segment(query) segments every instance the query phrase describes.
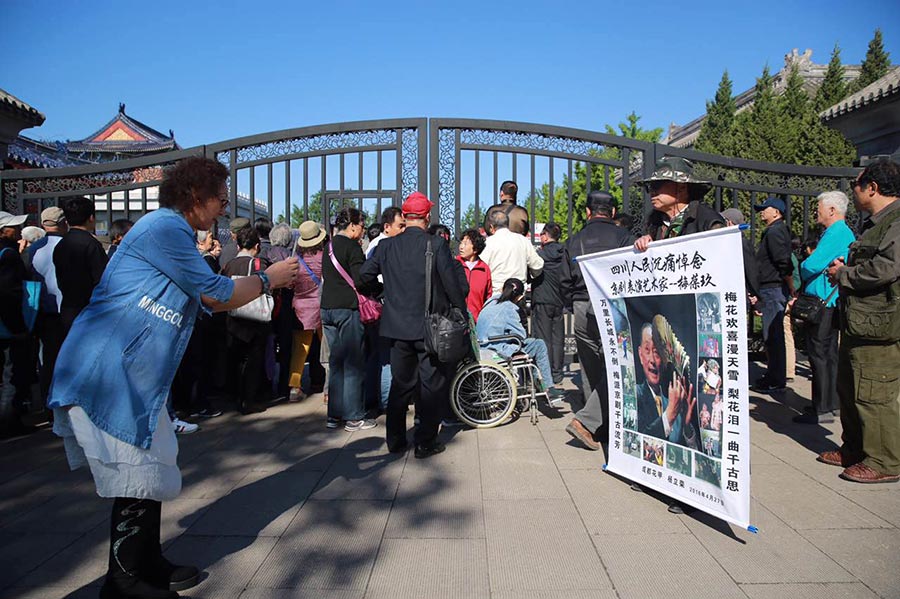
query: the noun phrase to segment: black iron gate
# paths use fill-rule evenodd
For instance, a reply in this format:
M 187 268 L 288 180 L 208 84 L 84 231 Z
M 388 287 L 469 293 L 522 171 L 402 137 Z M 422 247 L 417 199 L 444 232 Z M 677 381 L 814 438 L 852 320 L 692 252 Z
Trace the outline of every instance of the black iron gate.
M 801 236 L 814 222 L 810 203 L 821 190 L 850 188 L 856 169 L 809 167 L 766 163 L 723 157 L 584 130 L 502 121 L 414 118 L 334 124 L 279 131 L 135 159 L 70 168 L 0 171 L 0 204 L 8 212 L 38 215 L 41 209 L 77 194 L 93 198 L 97 206 L 100 235 L 104 224 L 118 218 L 134 218 L 157 207 L 157 191 L 164 167 L 185 156 L 204 155 L 218 160 L 230 169 L 231 214 L 253 218 L 262 215 L 297 226 L 305 218 L 329 223 L 335 210 L 348 202 L 361 208 L 372 223 L 386 205 L 398 205 L 412 190 L 426 191 L 437 204 L 432 221 L 447 224 L 456 234 L 480 222 L 485 209 L 496 201 L 499 184 L 505 179 L 518 181 L 520 203 L 528 208 L 533 232 L 549 220 L 561 224 L 565 237 L 582 226 L 586 194 L 593 189 L 605 189 L 619 199 L 622 211 L 635 215 L 637 227 L 648 209 L 649 197 L 633 181 L 652 172 L 657 156 L 678 155 L 694 160 L 698 174 L 713 181 L 713 190 L 707 200 L 718 208 L 740 206 L 756 234 L 758 225 L 750 205 L 767 195 L 780 195 L 790 208 L 786 219 Z

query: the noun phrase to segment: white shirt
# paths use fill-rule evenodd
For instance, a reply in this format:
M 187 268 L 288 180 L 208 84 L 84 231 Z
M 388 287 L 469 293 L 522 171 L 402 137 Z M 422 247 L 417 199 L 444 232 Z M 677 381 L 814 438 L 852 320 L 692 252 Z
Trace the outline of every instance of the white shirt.
M 53 260 L 53 254 L 57 244 L 61 241 L 63 237 L 58 235 L 48 235 L 46 244 L 33 253 L 32 260 L 32 268 L 43 277 L 47 293 L 55 298 L 57 305 L 57 310 L 59 310 L 61 305 L 62 294 L 58 286 L 55 266 Z
M 387 236 L 383 231 L 374 239 L 370 241 L 367 249 L 365 253 L 366 260 L 367 259 L 371 258 L 373 254 L 375 249 L 378 245 L 380 241 L 387 238 Z
M 487 238 L 485 249 L 479 257 L 488 264 L 491 272 L 492 284 L 492 295 L 499 294 L 506 280 L 516 278 L 526 284 L 528 274 L 535 278 L 542 272 L 544 261 L 537 253 L 534 246 L 525 236 L 514 233 L 503 227 Z

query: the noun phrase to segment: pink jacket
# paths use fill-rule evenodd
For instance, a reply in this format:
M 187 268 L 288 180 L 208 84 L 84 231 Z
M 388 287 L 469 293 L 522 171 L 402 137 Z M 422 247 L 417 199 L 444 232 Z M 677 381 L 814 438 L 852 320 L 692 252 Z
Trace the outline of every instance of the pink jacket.
M 320 291 L 318 286 L 313 280 L 305 266 L 300 262 L 294 285 L 294 298 L 292 304 L 294 311 L 304 330 L 316 330 L 321 326 L 320 306 Z M 314 254 L 302 256 L 298 254 L 298 258 L 302 258 L 319 280 L 320 284 L 322 277 L 322 260 L 325 252 L 320 251 Z

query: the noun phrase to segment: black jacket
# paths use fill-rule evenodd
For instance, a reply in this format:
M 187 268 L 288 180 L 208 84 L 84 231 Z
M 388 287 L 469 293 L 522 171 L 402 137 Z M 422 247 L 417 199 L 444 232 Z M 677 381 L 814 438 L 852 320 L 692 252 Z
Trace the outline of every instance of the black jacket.
M 755 255 L 752 244 L 748 238 L 742 234 L 742 244 L 744 267 L 746 292 L 754 296 L 759 296 L 759 271 Z
M 562 308 L 564 305 L 561 287 L 562 266 L 565 259 L 565 248 L 559 243 L 554 241 L 547 244 L 537 250 L 538 255 L 544 260 L 544 266 L 541 273 L 532 283 L 532 304 L 548 305 Z
M 20 255 L 17 242 L 0 239 L 0 250 L 5 249 L 0 256 L 0 318 L 12 334 L 26 333 L 26 326 L 24 321 L 22 304 L 23 300 L 23 282 L 26 278 L 26 270 Z
M 578 256 L 629 246 L 634 243 L 634 236 L 627 229 L 617 226 L 611 219 L 604 217 L 596 217 L 589 220 L 578 233 L 567 241 L 561 275 L 561 284 L 562 296 L 567 306 L 571 306 L 573 301 L 589 301 L 589 296 L 579 266 L 573 260 Z
M 785 277 L 791 276 L 793 272 L 793 265 L 791 259 L 791 234 L 784 220 L 780 219 L 765 228 L 756 255 L 759 277 L 759 288 L 779 287 L 785 283 Z
M 724 227 L 726 223 L 720 214 L 712 208 L 696 200 L 689 203 L 687 207 L 683 226 L 677 237 Z M 668 227 L 664 224 L 667 217 L 664 212 L 655 211 L 649 216 L 647 232 L 655 241 L 677 236 L 668 234 Z
M 425 298 L 425 254 L 428 238 L 432 239 L 434 258 L 432 281 L 432 312 L 442 312 L 451 306 L 460 308 L 465 314 L 468 285 L 462 265 L 451 256 L 447 242 L 439 236 L 430 236 L 422 228 L 408 227 L 401 235 L 381 240 L 373 254 L 358 270 L 361 283 L 370 285 L 376 282 L 378 274 L 383 274 L 384 288 L 384 308 L 380 324 L 380 335 L 387 338 L 405 340 L 424 340 Z
M 322 283 L 321 309 L 344 309 L 359 310 L 359 305 L 356 292 L 365 294 L 369 291 L 362 285 L 359 279 L 359 270 L 365 259 L 364 255 L 358 241 L 342 235 L 335 235 L 331 241 L 335 258 L 357 287 L 355 292 L 338 271 L 331 260 L 328 243 L 325 247 L 322 262 Z
M 91 233 L 81 229 L 72 228 L 55 247 L 53 257 L 58 286 L 62 294 L 61 308 L 80 311 L 89 304 L 93 289 L 99 284 L 108 260 L 102 246 Z

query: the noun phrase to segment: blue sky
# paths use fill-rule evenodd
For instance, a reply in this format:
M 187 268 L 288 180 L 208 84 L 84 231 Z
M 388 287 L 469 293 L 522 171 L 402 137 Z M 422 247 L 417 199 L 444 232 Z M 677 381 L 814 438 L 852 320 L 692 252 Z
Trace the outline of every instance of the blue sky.
M 900 63 L 900 1 L 753 2 L 537 2 L 346 2 L 168 2 L 60 2 L 0 0 L 0 86 L 42 111 L 48 118 L 42 127 L 22 132 L 43 139 L 78 139 L 88 135 L 114 115 L 119 102 L 126 102 L 128 113 L 158 130 L 173 129 L 184 147 L 279 129 L 352 120 L 415 116 L 501 119 L 598 129 L 636 110 L 646 127 L 686 122 L 704 112 L 704 102 L 713 96 L 723 70 L 728 68 L 737 92 L 750 87 L 766 63 L 778 71 L 791 48 L 812 49 L 815 62 L 827 62 L 834 43 L 840 43 L 844 63 L 860 63 L 876 27 L 881 27 L 894 63 Z

